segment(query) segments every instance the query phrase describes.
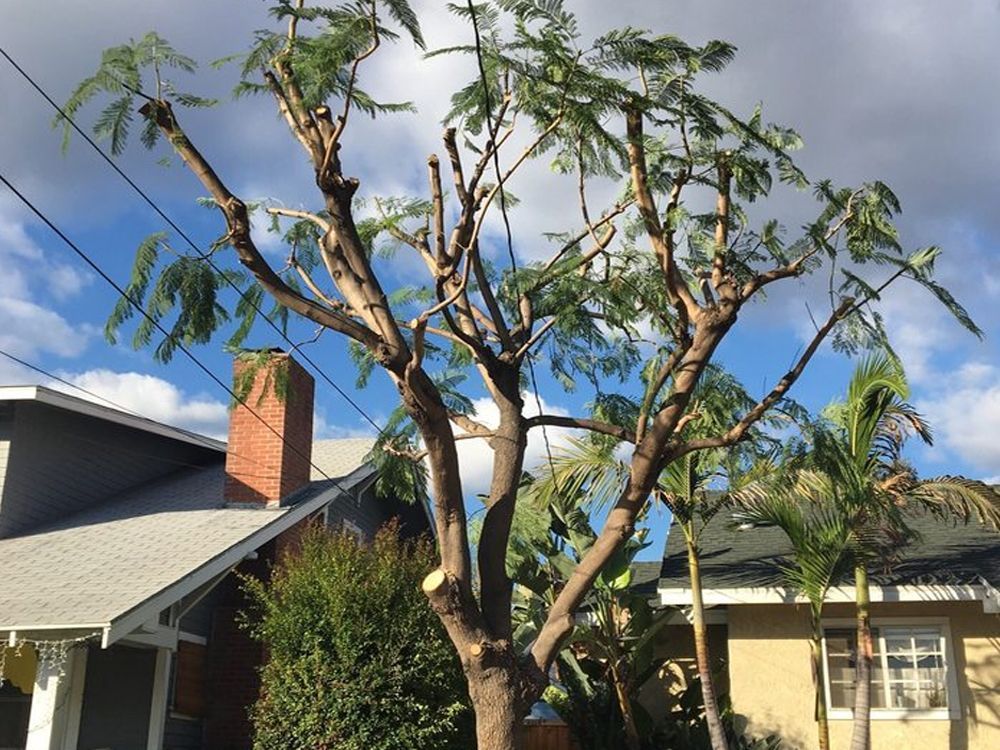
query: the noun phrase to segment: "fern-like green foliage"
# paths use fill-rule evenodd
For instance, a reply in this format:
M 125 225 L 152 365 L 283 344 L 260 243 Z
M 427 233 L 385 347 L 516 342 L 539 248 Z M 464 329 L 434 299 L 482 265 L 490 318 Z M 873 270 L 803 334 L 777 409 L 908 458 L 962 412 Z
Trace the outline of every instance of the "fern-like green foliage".
M 52 125 L 64 127 L 63 148 L 67 148 L 72 131 L 69 121 L 75 118 L 79 110 L 98 94 L 110 95 L 111 100 L 100 113 L 93 127 L 93 133 L 98 139 L 110 141 L 112 155 L 120 155 L 125 148 L 137 108 L 137 100 L 160 99 L 168 98 L 184 107 L 199 108 L 213 106 L 217 101 L 178 90 L 172 80 L 162 77 L 168 68 L 194 74 L 197 66 L 194 60 L 178 52 L 163 38 L 151 31 L 140 39 L 105 50 L 97 71 L 80 83 L 63 106 L 63 113 L 56 116 Z M 140 138 L 144 146 L 151 148 L 158 142 L 159 132 L 153 119 L 146 118 Z

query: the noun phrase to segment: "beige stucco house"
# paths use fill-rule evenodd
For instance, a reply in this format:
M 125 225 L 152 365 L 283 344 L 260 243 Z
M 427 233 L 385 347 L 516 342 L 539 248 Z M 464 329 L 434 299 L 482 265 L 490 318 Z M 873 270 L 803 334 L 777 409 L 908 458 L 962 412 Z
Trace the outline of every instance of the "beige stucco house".
M 872 610 L 877 652 L 873 687 L 872 750 L 997 750 L 1000 746 L 1000 593 L 992 584 L 1000 584 L 1000 535 L 976 524 L 956 525 L 928 518 L 913 519 L 921 538 L 892 569 L 873 575 Z M 755 736 L 779 734 L 788 750 L 818 747 L 808 638 L 810 630 L 808 607 L 783 585 L 777 565 L 789 549 L 783 533 L 773 528 L 734 529 L 721 520 L 709 525 L 702 539 L 704 597 L 709 608 L 710 642 L 721 674 L 721 689 L 729 694 L 737 721 Z M 833 590 L 825 614 L 824 671 L 831 722 L 832 748 L 847 748 L 851 730 L 854 673 L 853 590 L 846 588 Z M 657 583 L 657 595 L 662 605 L 684 607 L 691 603 L 683 541 L 679 532 L 670 534 Z M 693 652 L 690 629 L 679 615 L 675 627 L 666 628 L 661 640 L 663 653 L 677 658 L 679 680 Z M 647 687 L 649 703 L 662 701 L 663 683 Z

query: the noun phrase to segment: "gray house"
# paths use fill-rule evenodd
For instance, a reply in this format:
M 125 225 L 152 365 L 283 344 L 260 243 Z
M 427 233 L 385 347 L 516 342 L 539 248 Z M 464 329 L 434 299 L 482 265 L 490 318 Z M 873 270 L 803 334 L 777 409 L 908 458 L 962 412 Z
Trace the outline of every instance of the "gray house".
M 244 603 L 235 573 L 264 575 L 283 548 L 294 545 L 305 523 L 320 522 L 366 538 L 388 519 L 399 517 L 404 535 L 429 531 L 427 509 L 374 497 L 375 470 L 365 460 L 373 441 L 365 439 L 312 441 L 312 378 L 289 357 L 280 354 L 273 365 L 289 368 L 289 392 L 283 400 L 262 392 L 262 376 L 247 401 L 275 432 L 242 406 L 231 411 L 229 445 L 41 387 L 0 387 L 0 750 L 243 750 L 251 745 L 246 709 L 257 697 L 261 648 L 238 627 L 237 614 Z

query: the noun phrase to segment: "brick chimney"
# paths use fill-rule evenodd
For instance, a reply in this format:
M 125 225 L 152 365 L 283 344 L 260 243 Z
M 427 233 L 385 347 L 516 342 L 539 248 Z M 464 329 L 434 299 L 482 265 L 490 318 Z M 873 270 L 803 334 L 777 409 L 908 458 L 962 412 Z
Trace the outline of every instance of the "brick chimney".
M 314 379 L 291 356 L 280 350 L 271 350 L 268 360 L 261 365 L 247 358 L 235 358 L 234 363 L 234 382 L 239 384 L 249 368 L 257 367 L 245 404 L 236 404 L 231 411 L 226 462 L 225 498 L 228 503 L 241 505 L 276 506 L 310 481 L 314 394 Z M 254 413 L 274 429 L 268 429 Z

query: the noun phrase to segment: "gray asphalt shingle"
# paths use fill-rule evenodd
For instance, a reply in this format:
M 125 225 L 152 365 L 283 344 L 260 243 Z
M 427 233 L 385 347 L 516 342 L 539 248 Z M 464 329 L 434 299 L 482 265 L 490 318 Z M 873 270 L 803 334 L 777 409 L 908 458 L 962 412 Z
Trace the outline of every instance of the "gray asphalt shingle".
M 27 534 L 0 540 L 0 630 L 108 624 L 281 518 L 290 508 L 263 509 L 225 507 L 223 496 L 224 468 L 220 455 L 219 464 L 201 469 L 184 469 L 164 478 L 131 490 Z M 322 441 L 317 444 L 317 464 L 332 477 L 345 477 L 360 467 L 372 441 Z M 296 505 L 338 489 L 329 482 L 316 481 L 291 498 Z
M 942 521 L 928 515 L 911 516 L 910 525 L 920 536 L 902 552 L 899 562 L 887 570 L 877 570 L 872 575 L 872 583 L 881 586 L 919 585 L 979 585 L 981 578 L 994 584 L 1000 583 L 1000 534 L 975 522 L 967 524 Z M 701 538 L 701 568 L 703 585 L 706 589 L 759 588 L 779 586 L 783 583 L 777 564 L 792 551 L 788 541 L 781 529 L 766 527 L 737 530 L 720 514 L 707 526 Z M 686 551 L 682 534 L 673 525 L 670 530 L 660 573 L 659 587 L 667 589 L 689 587 Z

